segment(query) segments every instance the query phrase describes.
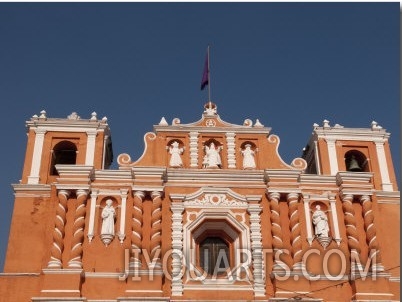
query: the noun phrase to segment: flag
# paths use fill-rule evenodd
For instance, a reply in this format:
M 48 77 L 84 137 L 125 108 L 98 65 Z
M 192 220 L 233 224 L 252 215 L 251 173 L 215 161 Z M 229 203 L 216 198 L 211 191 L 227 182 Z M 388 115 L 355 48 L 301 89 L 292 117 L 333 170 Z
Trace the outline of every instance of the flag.
M 202 77 L 201 85 L 201 89 L 202 91 L 205 87 L 205 86 L 209 84 L 209 58 L 208 53 L 207 53 L 205 61 L 203 74 Z

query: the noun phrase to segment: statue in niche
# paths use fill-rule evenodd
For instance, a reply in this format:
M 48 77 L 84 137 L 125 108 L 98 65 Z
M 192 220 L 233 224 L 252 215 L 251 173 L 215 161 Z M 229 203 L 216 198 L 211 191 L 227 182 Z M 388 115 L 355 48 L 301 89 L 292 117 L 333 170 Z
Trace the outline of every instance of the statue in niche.
M 115 233 L 114 228 L 114 222 L 116 214 L 116 212 L 113 206 L 113 202 L 111 199 L 107 199 L 109 200 L 106 200 L 106 205 L 102 211 L 101 215 L 102 219 L 101 236 L 102 241 L 103 241 L 106 246 L 111 242 L 113 238 Z
M 251 146 L 250 144 L 246 144 L 244 150 L 241 150 L 241 154 L 243 155 L 243 169 L 254 169 L 256 168 L 255 159 L 254 157 L 255 153 L 251 148 Z
M 221 158 L 219 153 L 222 149 L 222 147 L 215 147 L 215 143 L 211 142 L 210 146 L 205 146 L 205 156 L 203 162 L 203 167 L 206 168 L 221 168 Z
M 176 141 L 174 141 L 171 145 L 169 149 L 169 153 L 171 154 L 170 163 L 169 162 L 170 167 L 182 167 L 183 165 L 182 159 L 181 158 L 181 154 L 182 154 L 184 150 L 183 148 L 179 148 L 179 143 Z
M 322 237 L 328 237 L 329 229 L 328 218 L 324 211 L 321 210 L 320 205 L 317 205 L 312 217 L 312 220 L 315 227 L 315 236 L 319 238 Z

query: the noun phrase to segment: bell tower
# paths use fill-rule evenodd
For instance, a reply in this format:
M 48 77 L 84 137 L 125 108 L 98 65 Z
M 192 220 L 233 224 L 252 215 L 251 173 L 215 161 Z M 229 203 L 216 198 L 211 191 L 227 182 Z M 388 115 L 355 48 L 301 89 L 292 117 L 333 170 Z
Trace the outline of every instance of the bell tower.
M 75 211 L 74 202 L 65 203 L 63 208 L 56 204 L 63 204 L 64 198 L 67 196 L 82 203 L 89 192 L 89 182 L 95 170 L 109 168 L 113 156 L 110 130 L 106 117 L 99 121 L 94 111 L 89 119 L 82 119 L 74 112 L 66 118 L 48 118 L 45 111 L 42 111 L 39 116 L 35 115 L 26 123 L 28 137 L 22 177 L 19 183 L 13 185 L 15 200 L 12 220 L 10 229 L 9 242 L 4 271 L 8 272 L 37 270 L 46 265 L 51 255 L 49 249 L 52 244 L 60 249 L 60 241 L 52 238 L 64 232 L 55 222 L 55 212 L 58 220 L 66 220 L 65 216 L 69 206 L 71 214 Z M 17 248 L 22 242 L 26 248 Z M 32 261 L 23 261 L 30 258 Z M 62 208 L 63 213 L 59 213 Z
M 48 184 L 54 182 L 58 176 L 57 165 L 80 165 L 91 166 L 96 169 L 101 169 L 108 168 L 112 161 L 113 154 L 112 154 L 110 130 L 107 123 L 107 119 L 98 120 L 96 113 L 93 112 L 90 119 L 82 119 L 74 112 L 65 119 L 55 118 L 47 118 L 46 111 L 42 111 L 39 116 L 35 115 L 26 123 L 28 139 L 23 174 L 21 184 Z
M 308 163 L 307 172 L 320 175 L 337 175 L 338 172 L 343 172 L 358 173 L 363 172 L 372 174 L 374 189 L 381 191 L 397 191 L 398 189 L 390 151 L 389 140 L 390 134 L 373 120 L 370 128 L 346 128 L 338 124 L 330 126 L 329 121 L 324 120 L 322 127 L 316 124 L 313 125 L 314 129 L 309 142 L 304 150 L 303 157 Z

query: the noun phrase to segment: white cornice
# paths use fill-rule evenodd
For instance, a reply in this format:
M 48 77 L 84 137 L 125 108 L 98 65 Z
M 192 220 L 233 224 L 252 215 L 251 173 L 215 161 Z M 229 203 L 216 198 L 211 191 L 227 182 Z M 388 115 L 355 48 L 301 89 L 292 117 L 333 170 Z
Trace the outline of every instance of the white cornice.
M 14 192 L 14 196 L 17 197 L 50 197 L 51 189 L 51 185 L 43 184 L 12 184 L 12 185 Z
M 117 196 L 121 195 L 121 193 L 120 189 L 101 188 L 99 188 L 98 186 L 96 189 L 98 190 L 97 195 L 98 196 Z
M 221 133 L 234 132 L 237 134 L 265 134 L 267 137 L 270 133 L 271 128 L 251 128 L 247 127 L 239 128 L 235 127 L 231 128 L 227 127 L 216 127 L 194 126 L 185 127 L 181 126 L 155 126 L 154 130 L 156 133 L 167 132 L 183 132 L 187 133 L 188 132 L 209 133 L 213 132 L 214 133 Z
M 328 175 L 305 174 L 301 174 L 300 177 L 300 183 L 303 184 L 315 184 L 332 185 L 336 185 L 336 176 Z
M 53 275 L 51 274 L 56 275 L 76 275 L 76 274 L 80 275 L 84 275 L 84 270 L 82 269 L 51 269 L 43 268 L 42 270 L 43 274 L 48 275 L 46 274 Z
M 95 170 L 94 177 L 95 175 L 95 180 L 117 180 L 121 181 L 124 180 L 131 181 L 132 179 L 132 174 L 131 170 L 125 170 L 121 169 L 123 170 Z
M 301 193 L 301 189 L 297 187 L 293 187 L 275 186 L 269 186 L 266 190 L 267 193 L 282 193 L 286 194 L 293 193 L 297 193 L 295 194 Z
M 341 195 L 346 195 L 361 196 L 366 195 L 370 196 L 373 195 L 373 190 L 369 187 L 349 186 L 351 187 L 345 186 L 341 186 L 339 189 Z
M 359 196 L 360 195 L 372 195 L 374 190 L 373 184 L 370 182 L 374 173 L 368 172 L 338 172 L 336 176 L 337 181 L 336 181 L 339 188 L 341 194 L 350 194 Z
M 40 273 L 24 272 L 26 273 L 0 273 L 0 277 L 39 277 L 40 275 Z
M 166 168 L 164 167 L 159 167 L 147 166 L 149 167 L 143 166 L 137 166 L 131 168 L 132 175 L 133 179 L 142 178 L 150 178 L 148 177 L 158 178 L 162 180 L 165 178 L 166 172 Z
M 276 169 L 265 169 L 264 172 L 265 177 L 268 182 L 272 180 L 273 179 L 279 178 L 282 179 L 294 179 L 298 180 L 302 173 L 302 171 L 298 170 L 294 170 Z
M 400 204 L 400 191 L 395 191 L 391 192 L 387 191 L 376 191 L 375 194 L 377 198 L 377 202 L 379 203 L 390 204 Z
M 255 190 L 265 190 L 266 188 L 266 184 L 264 183 L 258 184 L 246 183 L 226 182 L 222 182 L 220 183 L 216 182 L 212 184 L 215 187 L 223 188 L 227 187 L 231 187 L 235 185 L 237 188 Z M 202 185 L 211 185 L 211 183 L 209 182 L 200 183 L 199 181 L 195 180 L 187 180 L 189 181 L 176 182 L 172 182 L 166 183 L 165 182 L 164 187 L 175 188 L 199 188 L 201 184 Z
M 64 165 L 56 164 L 55 166 L 60 177 L 58 178 L 81 177 L 92 178 L 94 171 L 94 170 L 93 166 L 87 165 Z
M 386 141 L 390 138 L 390 133 L 387 133 L 385 129 L 379 129 L 373 130 L 370 128 L 324 128 L 318 127 L 314 129 L 313 134 L 320 138 L 332 139 L 337 140 L 357 140 L 359 141 L 363 140 L 367 141 L 382 140 Z
M 51 185 L 47 184 L 12 184 L 12 186 L 14 190 L 15 193 L 26 192 L 33 192 L 38 193 L 42 192 L 45 193 L 49 193 L 51 189 Z
M 56 184 L 58 183 L 54 184 L 57 190 L 90 190 L 90 185 L 88 184 L 80 184 L 74 183 L 68 184 L 62 183 L 64 184 Z
M 31 298 L 32 302 L 71 302 L 75 301 L 76 302 L 91 302 L 89 301 L 95 302 L 91 300 L 88 301 L 85 297 L 66 297 L 62 298 L 56 297 L 33 297 Z M 62 292 L 64 294 L 66 293 L 61 290 L 56 290 L 54 291 L 58 293 Z M 71 290 L 75 293 L 79 293 L 79 290 Z M 102 302 L 107 302 L 103 300 Z M 115 301 L 117 300 L 113 300 L 111 301 Z
M 264 183 L 264 170 L 224 170 L 216 169 L 218 170 L 208 169 L 167 169 L 167 182 L 176 182 L 181 181 L 185 182 L 192 181 L 196 181 L 200 183 L 207 183 L 211 182 L 216 183 L 228 182 L 233 183 Z
M 373 177 L 373 173 L 369 172 L 338 172 L 336 176 L 336 180 L 338 185 L 342 184 L 346 182 L 354 182 L 367 183 L 365 184 L 370 183 L 371 178 Z
M 163 192 L 164 190 L 164 186 L 160 186 L 144 185 L 133 185 L 132 187 L 132 191 L 137 191 L 152 192 L 156 191 L 157 192 Z
M 85 132 L 89 129 L 94 129 L 103 130 L 108 129 L 109 131 L 109 126 L 107 122 L 101 121 L 95 121 L 87 119 L 72 119 L 50 118 L 45 119 L 31 119 L 30 121 L 26 121 L 26 126 L 30 128 L 37 128 L 46 129 L 46 131 L 64 131 L 71 132 L 73 128 L 75 132 Z

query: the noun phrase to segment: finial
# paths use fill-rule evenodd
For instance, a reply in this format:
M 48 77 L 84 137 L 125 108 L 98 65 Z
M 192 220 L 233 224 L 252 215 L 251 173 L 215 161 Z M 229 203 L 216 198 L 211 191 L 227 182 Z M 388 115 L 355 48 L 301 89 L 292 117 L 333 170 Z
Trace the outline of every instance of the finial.
M 205 111 L 204 109 L 204 114 L 209 115 L 207 116 L 216 115 L 217 113 L 217 108 L 216 104 L 215 104 L 210 101 L 204 105 Z
M 371 129 L 374 130 L 382 129 L 383 128 L 379 125 L 378 124 L 376 121 L 372 121 L 371 125 Z
M 72 112 L 71 114 L 67 116 L 67 119 L 72 120 L 76 120 L 80 119 L 80 115 L 79 117 L 78 114 L 76 112 Z
M 91 116 L 90 120 L 93 121 L 97 121 L 97 113 L 96 112 L 92 112 L 91 115 Z
M 168 126 L 168 124 L 165 118 L 166 117 L 162 117 L 159 123 L 160 126 Z
M 264 125 L 260 123 L 259 119 L 256 119 L 256 121 L 254 125 L 254 127 L 263 127 Z
M 46 113 L 46 112 L 47 111 L 43 110 L 39 113 L 42 114 L 38 117 L 41 119 L 46 119 L 47 118 Z

